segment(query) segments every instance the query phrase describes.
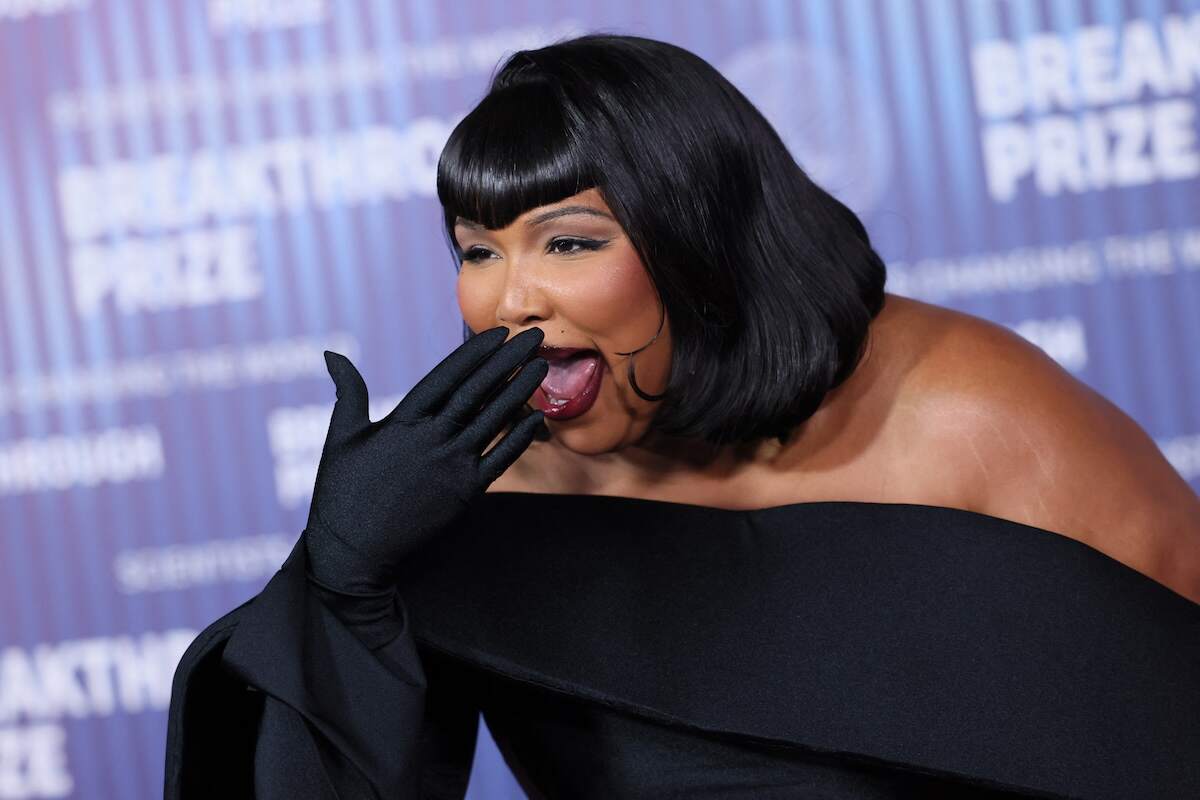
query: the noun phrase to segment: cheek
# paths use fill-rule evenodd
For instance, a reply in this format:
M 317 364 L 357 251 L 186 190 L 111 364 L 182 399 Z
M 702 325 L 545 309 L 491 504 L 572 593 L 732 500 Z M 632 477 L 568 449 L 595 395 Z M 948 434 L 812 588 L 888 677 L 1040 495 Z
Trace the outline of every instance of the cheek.
M 493 327 L 497 301 L 486 281 L 482 281 L 475 277 L 466 277 L 460 271 L 456 286 L 456 294 L 461 315 L 469 327 L 476 333 Z
M 635 253 L 631 252 L 627 255 L 609 262 L 604 270 L 596 272 L 572 286 L 570 302 L 574 317 L 597 337 L 617 349 L 640 336 L 648 323 L 650 332 L 646 337 L 652 335 L 658 319 L 658 306 L 653 284 Z

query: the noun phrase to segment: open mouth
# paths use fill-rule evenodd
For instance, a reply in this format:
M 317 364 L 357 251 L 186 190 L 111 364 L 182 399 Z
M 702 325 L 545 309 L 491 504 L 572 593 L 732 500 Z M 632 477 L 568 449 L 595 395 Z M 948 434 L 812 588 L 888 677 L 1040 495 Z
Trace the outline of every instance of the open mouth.
M 548 361 L 549 369 L 533 398 L 536 405 L 548 419 L 563 420 L 579 416 L 591 408 L 597 396 L 604 370 L 603 360 L 597 351 L 590 349 L 570 349 L 544 348 L 542 354 Z

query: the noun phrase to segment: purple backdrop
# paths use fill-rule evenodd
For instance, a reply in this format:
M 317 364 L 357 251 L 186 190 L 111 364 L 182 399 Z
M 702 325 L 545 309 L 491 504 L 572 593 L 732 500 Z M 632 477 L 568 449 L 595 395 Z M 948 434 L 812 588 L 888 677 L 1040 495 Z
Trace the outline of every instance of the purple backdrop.
M 482 94 L 492 67 L 509 51 L 596 28 L 641 34 L 682 44 L 716 64 L 770 116 L 803 166 L 862 216 L 890 267 L 889 290 L 985 316 L 1021 332 L 1143 424 L 1194 488 L 1200 476 L 1200 0 L 744 2 L 527 0 L 507 3 L 376 0 L 0 0 L 0 798 L 132 798 L 160 796 L 166 707 L 174 664 L 196 631 L 262 587 L 301 530 L 333 395 L 320 353 L 328 347 L 354 358 L 372 389 L 376 419 L 461 339 L 452 263 L 441 237 L 432 175 L 448 131 Z M 474 798 L 521 797 L 484 729 L 470 792 Z

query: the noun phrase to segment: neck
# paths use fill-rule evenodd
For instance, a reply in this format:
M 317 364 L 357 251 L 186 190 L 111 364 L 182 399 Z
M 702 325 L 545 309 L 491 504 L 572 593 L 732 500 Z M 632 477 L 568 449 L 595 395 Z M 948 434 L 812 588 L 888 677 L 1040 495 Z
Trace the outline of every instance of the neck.
M 554 440 L 547 442 L 545 455 L 553 463 L 553 470 L 542 473 L 562 475 L 566 491 L 585 493 L 636 494 L 651 487 L 667 485 L 694 479 L 698 475 L 720 479 L 727 478 L 748 467 L 770 463 L 783 452 L 788 440 L 782 445 L 777 438 L 767 438 L 756 442 L 717 446 L 701 441 L 648 434 L 635 443 L 615 451 L 589 455 L 578 454 Z

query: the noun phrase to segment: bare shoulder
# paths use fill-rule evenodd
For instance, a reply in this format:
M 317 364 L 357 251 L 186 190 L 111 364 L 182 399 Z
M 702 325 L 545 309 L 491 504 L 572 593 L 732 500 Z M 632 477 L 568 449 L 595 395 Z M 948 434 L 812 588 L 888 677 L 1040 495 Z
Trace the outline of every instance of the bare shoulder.
M 922 344 L 920 357 L 909 370 L 902 392 L 905 402 L 921 410 L 917 427 L 910 429 L 911 442 L 939 455 L 939 472 L 954 476 L 965 508 L 1073 537 L 1152 578 L 1195 602 L 1200 602 L 1200 498 L 1167 461 L 1151 437 L 1119 407 L 1062 368 L 1042 350 L 1006 327 L 968 314 L 905 299 Z

